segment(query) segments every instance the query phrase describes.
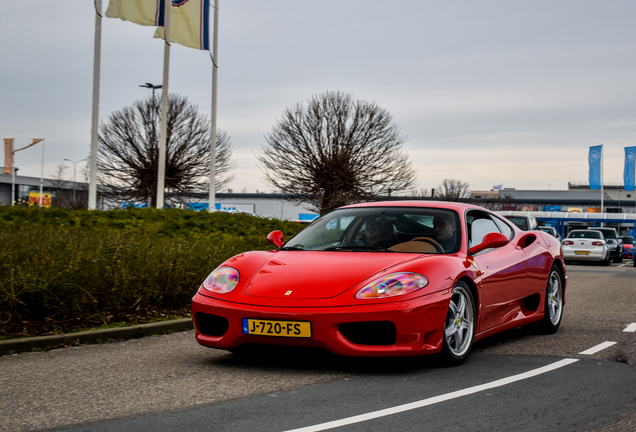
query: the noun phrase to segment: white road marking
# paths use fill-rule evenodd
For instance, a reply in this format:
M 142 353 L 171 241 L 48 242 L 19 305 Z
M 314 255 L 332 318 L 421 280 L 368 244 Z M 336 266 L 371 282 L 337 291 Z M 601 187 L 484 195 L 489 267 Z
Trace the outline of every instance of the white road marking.
M 490 389 L 502 386 L 549 372 L 577 362 L 577 359 L 564 359 L 543 367 L 488 383 L 453 392 L 398 406 L 377 411 L 311 426 L 285 431 L 288 432 L 316 432 L 335 428 L 351 424 L 358 423 L 423 407 L 446 401 Z
M 636 332 L 636 323 L 633 323 L 627 326 L 623 331 L 624 332 Z
M 613 345 L 617 343 L 618 342 L 607 341 L 600 344 L 586 350 L 579 353 L 581 355 L 591 355 L 596 353 Z

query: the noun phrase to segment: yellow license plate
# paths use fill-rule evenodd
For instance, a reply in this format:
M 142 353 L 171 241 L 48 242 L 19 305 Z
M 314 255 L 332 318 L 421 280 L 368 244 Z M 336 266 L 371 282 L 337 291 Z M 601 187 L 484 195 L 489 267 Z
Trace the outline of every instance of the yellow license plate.
M 242 320 L 243 334 L 258 335 L 280 337 L 290 337 L 311 338 L 311 322 L 263 320 L 243 318 Z
M 575 254 L 578 255 L 589 255 L 590 252 L 588 251 L 576 251 Z

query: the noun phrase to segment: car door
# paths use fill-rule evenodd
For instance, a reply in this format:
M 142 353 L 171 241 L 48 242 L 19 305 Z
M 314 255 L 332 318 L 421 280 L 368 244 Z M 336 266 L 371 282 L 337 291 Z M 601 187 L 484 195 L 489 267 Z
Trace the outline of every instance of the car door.
M 503 247 L 485 250 L 470 257 L 476 267 L 480 270 L 481 276 L 478 281 L 481 303 L 479 322 L 479 331 L 484 331 L 496 326 L 515 319 L 520 311 L 520 300 L 525 297 L 527 273 L 526 258 L 525 251 L 511 242 Z M 485 235 L 489 233 L 502 233 L 512 240 L 515 232 L 509 227 L 507 233 L 504 227 L 500 228 L 493 218 L 486 212 L 474 210 L 468 212 L 466 217 L 469 240 L 469 248 L 481 243 Z

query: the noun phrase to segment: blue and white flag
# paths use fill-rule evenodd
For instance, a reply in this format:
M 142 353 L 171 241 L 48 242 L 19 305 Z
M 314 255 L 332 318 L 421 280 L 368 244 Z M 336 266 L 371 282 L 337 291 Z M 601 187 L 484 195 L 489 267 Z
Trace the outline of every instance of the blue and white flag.
M 495 185 L 492 187 L 492 191 L 501 191 L 503 188 L 503 184 L 498 184 L 500 185 Z
M 602 181 L 602 145 L 590 147 L 589 154 L 589 181 L 591 189 L 601 189 Z
M 636 146 L 631 147 L 625 147 L 624 183 L 624 190 L 628 191 L 632 191 L 636 190 Z
M 210 0 L 170 0 L 172 5 L 171 14 L 171 41 L 189 47 L 202 50 L 209 50 L 210 8 Z M 155 37 L 164 38 L 165 12 L 165 0 L 110 0 L 109 5 L 106 11 L 106 16 L 110 18 L 117 18 L 145 26 L 155 26 L 159 27 L 155 33 Z
M 170 37 L 171 41 L 187 47 L 203 50 L 210 50 L 209 40 L 210 18 L 210 0 L 172 0 L 172 11 Z M 164 38 L 164 10 L 163 5 L 159 11 L 157 23 L 160 27 L 156 31 L 154 37 L 159 38 Z M 162 5 L 165 0 L 161 0 Z

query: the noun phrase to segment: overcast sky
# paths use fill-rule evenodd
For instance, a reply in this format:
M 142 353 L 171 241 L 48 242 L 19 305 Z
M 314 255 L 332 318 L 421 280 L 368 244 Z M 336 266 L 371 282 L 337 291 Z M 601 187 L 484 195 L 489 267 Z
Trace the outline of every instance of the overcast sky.
M 303 0 L 219 0 L 218 127 L 227 131 L 233 142 L 236 179 L 230 187 L 236 192 L 270 191 L 253 156 L 284 109 L 327 90 L 350 93 L 357 99 L 375 102 L 390 112 L 408 140 L 404 146 L 416 169 L 420 188 L 431 190 L 447 177 L 467 182 L 473 190 L 489 189 L 498 184 L 519 189 L 567 189 L 568 181 L 587 183 L 589 146 L 604 144 L 605 183 L 623 183 L 624 147 L 636 144 L 636 1 L 551 1 Z M 30 143 L 32 138 L 46 138 L 44 174 L 51 177 L 64 159 L 79 160 L 89 156 L 95 11 L 92 0 L 22 0 L 0 2 L 0 133 L 3 138 L 16 138 L 16 149 Z M 103 122 L 111 112 L 150 95 L 141 83 L 162 83 L 163 41 L 153 38 L 154 29 L 103 17 L 100 118 Z M 211 60 L 208 52 L 172 45 L 169 91 L 185 95 L 209 116 L 211 101 Z M 21 175 L 40 177 L 41 148 L 39 144 L 15 155 Z M 66 178 L 72 179 L 73 169 L 67 162 Z

